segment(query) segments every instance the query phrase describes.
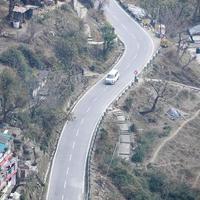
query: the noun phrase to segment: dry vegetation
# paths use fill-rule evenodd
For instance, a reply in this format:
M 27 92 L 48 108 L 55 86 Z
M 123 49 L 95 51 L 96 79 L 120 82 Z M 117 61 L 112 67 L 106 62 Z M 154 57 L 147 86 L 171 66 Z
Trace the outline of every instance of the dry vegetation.
M 23 197 L 26 199 L 40 199 L 44 188 L 44 179 L 48 163 L 56 147 L 56 142 L 61 132 L 64 123 L 70 117 L 68 112 L 72 104 L 93 82 L 97 81 L 98 77 L 112 66 L 117 57 L 121 54 L 122 46 L 120 43 L 119 48 L 115 45 L 106 56 L 102 55 L 102 46 L 90 46 L 87 42 L 87 37 L 84 33 L 83 27 L 83 23 L 77 16 L 76 12 L 71 8 L 70 4 L 57 8 L 42 9 L 35 13 L 32 19 L 26 22 L 21 29 L 13 29 L 6 21 L 8 2 L 0 2 L 0 74 L 5 68 L 10 70 L 5 72 L 14 74 L 11 78 L 17 76 L 20 82 L 27 90 L 24 94 L 26 101 L 24 105 L 15 109 L 6 116 L 3 122 L 10 126 L 21 128 L 20 145 L 18 153 L 25 143 L 27 144 L 27 157 L 22 153 L 19 158 L 25 162 L 30 159 L 32 152 L 32 146 L 35 146 L 37 157 L 36 161 L 39 172 L 30 177 L 25 187 Z M 105 24 L 105 18 L 101 15 L 97 15 L 98 22 L 89 15 L 88 18 L 92 28 L 92 33 L 99 37 L 102 41 L 101 27 Z M 46 82 L 36 97 L 32 96 L 33 89 L 37 88 L 45 77 Z M 12 91 L 16 90 L 13 86 Z
M 199 123 L 200 117 L 198 114 L 197 117 L 184 126 L 179 132 L 176 137 L 175 137 L 164 146 L 158 155 L 156 160 L 155 161 L 155 166 L 159 168 L 163 171 L 169 176 L 173 179 L 179 180 L 181 182 L 186 182 L 192 186 L 198 188 L 200 188 L 200 181 L 195 179 L 197 178 L 200 171 L 200 155 L 199 144 L 200 138 L 199 131 L 200 127 Z
M 135 174 L 139 173 L 140 181 L 144 181 L 151 179 L 152 171 L 156 173 L 165 180 L 171 185 L 176 184 L 178 187 L 185 183 L 190 188 L 200 190 L 200 155 L 199 144 L 200 138 L 199 131 L 200 87 L 200 72 L 199 65 L 196 61 L 188 62 L 189 54 L 185 53 L 181 59 L 177 56 L 176 48 L 164 49 L 145 71 L 136 86 L 117 102 L 116 107 L 121 109 L 132 123 L 134 130 L 132 134 L 134 138 L 131 162 L 128 164 L 120 164 L 120 169 L 127 169 L 135 171 L 127 176 L 134 179 Z M 113 117 L 107 117 L 104 121 L 103 126 L 104 130 L 107 134 L 107 138 L 104 140 L 105 144 L 99 139 L 96 147 L 98 151 L 112 144 L 112 153 L 114 142 L 118 136 L 111 128 L 115 122 L 115 118 L 110 114 L 108 115 Z M 114 161 L 108 175 L 109 179 L 108 183 L 112 182 L 116 186 L 118 191 L 114 192 L 113 190 L 107 191 L 108 195 L 114 194 L 119 192 L 123 195 L 125 199 L 129 199 L 122 189 L 124 181 L 129 181 L 125 177 L 123 182 L 117 184 L 112 176 L 113 171 L 118 162 Z M 104 170 L 99 166 L 108 165 L 106 161 L 101 159 L 101 154 L 96 153 L 93 161 L 100 174 L 101 179 L 107 179 Z M 179 119 L 171 120 L 165 113 L 171 108 L 176 108 L 182 115 Z M 148 191 L 152 192 L 151 187 L 151 182 L 148 188 L 145 199 L 154 199 Z M 136 187 L 130 199 L 141 199 L 141 197 L 137 197 L 137 192 L 135 192 L 140 190 Z M 184 197 L 173 195 L 174 199 L 190 199 L 185 193 Z M 199 199 L 199 194 L 192 193 L 195 195 L 191 199 Z M 115 137 L 111 142 L 108 138 L 113 137 L 113 133 Z M 166 199 L 162 195 L 161 191 L 161 199 Z M 152 108 L 155 102 L 155 109 Z M 178 189 L 173 188 L 178 193 Z M 184 67 L 186 62 L 188 66 Z M 98 176 L 95 181 L 98 182 Z M 159 96 L 158 101 L 155 100 Z M 120 197 L 115 199 L 122 199 Z M 108 199 L 112 199 L 110 196 Z

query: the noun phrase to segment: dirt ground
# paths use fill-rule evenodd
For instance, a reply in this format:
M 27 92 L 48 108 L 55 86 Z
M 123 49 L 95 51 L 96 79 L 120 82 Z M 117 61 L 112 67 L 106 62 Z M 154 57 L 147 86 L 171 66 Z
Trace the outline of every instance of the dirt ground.
M 155 165 L 157 165 L 157 167 L 161 167 L 163 171 L 168 174 L 171 178 L 179 180 L 182 182 L 187 182 L 193 186 L 193 187 L 200 188 L 200 184 L 199 179 L 195 179 L 198 177 L 200 170 L 200 155 L 199 144 L 200 138 L 199 131 L 200 127 L 199 123 L 200 117 L 198 111 L 198 114 L 195 119 L 192 120 L 185 125 L 174 138 L 170 141 L 162 148 L 155 161 Z

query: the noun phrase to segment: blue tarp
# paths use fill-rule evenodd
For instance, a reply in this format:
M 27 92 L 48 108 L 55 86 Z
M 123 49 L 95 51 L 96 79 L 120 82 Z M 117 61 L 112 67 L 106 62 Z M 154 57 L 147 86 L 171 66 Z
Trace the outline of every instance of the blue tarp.
M 6 144 L 0 143 L 0 153 L 3 153 L 7 147 Z

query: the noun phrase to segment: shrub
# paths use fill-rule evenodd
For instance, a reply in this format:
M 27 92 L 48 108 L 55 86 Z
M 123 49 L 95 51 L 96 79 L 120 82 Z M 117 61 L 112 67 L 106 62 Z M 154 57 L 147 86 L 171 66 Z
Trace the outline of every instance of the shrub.
M 150 176 L 150 178 L 148 182 L 149 182 L 149 189 L 153 192 L 159 192 L 161 193 L 163 189 L 163 187 L 165 184 L 165 177 L 159 173 L 152 173 Z
M 163 128 L 163 132 L 162 136 L 164 137 L 169 135 L 172 129 L 170 126 L 164 126 Z
M 22 53 L 22 52 L 15 48 L 13 48 L 3 52 L 0 56 L 0 62 L 13 68 L 17 69 L 17 71 L 20 77 L 24 79 L 24 80 L 28 79 L 28 75 L 29 77 L 31 73 L 31 71 L 28 65 L 27 64 L 26 60 Z
M 133 122 L 132 125 L 130 127 L 130 131 L 133 132 L 137 132 L 137 128 Z
M 65 11 L 69 11 L 67 12 L 71 11 L 71 9 L 68 4 L 65 4 L 61 6 L 61 10 Z
M 125 103 L 123 107 L 123 109 L 127 112 L 129 112 L 132 106 L 133 100 L 132 98 L 126 98 Z
M 142 162 L 144 160 L 145 156 L 148 152 L 152 143 L 154 142 L 155 138 L 155 137 L 157 134 L 157 132 L 153 131 L 149 131 L 144 134 L 139 136 L 137 140 L 138 144 L 137 148 L 136 148 L 134 153 L 132 157 L 132 161 L 135 162 Z
M 145 156 L 145 148 L 143 146 L 139 145 L 135 150 L 135 151 L 132 157 L 132 161 L 135 162 L 142 162 Z
M 41 60 L 41 58 L 32 51 L 25 46 L 20 46 L 19 49 L 22 53 L 30 66 L 34 68 L 34 67 L 38 69 L 42 69 L 44 68 L 44 64 Z
M 23 55 L 20 51 L 15 48 L 11 48 L 13 49 L 10 49 L 2 53 L 0 57 L 0 62 L 13 68 L 18 68 L 22 65 L 26 65 L 27 64 Z

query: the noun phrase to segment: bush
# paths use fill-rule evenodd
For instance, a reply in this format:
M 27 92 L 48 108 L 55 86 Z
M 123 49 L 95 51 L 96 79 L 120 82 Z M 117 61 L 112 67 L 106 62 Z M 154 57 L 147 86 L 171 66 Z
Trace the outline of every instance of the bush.
M 65 11 L 69 11 L 67 12 L 71 11 L 71 6 L 70 8 L 68 4 L 65 4 L 61 6 L 61 10 Z
M 150 175 L 149 184 L 149 189 L 153 192 L 157 192 L 162 193 L 163 188 L 165 184 L 165 177 L 159 173 L 153 173 Z
M 164 137 L 169 135 L 172 129 L 170 126 L 165 126 L 164 125 L 163 130 L 162 136 Z
M 132 123 L 132 125 L 130 127 L 130 131 L 133 132 L 137 132 L 137 129 L 134 123 Z
M 41 60 L 41 58 L 32 51 L 26 47 L 24 46 L 20 46 L 19 49 L 22 53 L 30 66 L 33 68 L 42 69 L 44 68 L 44 64 Z
M 129 112 L 132 106 L 133 100 L 132 98 L 126 98 L 125 103 L 123 107 L 123 109 L 127 112 Z
M 143 161 L 145 156 L 145 152 L 146 150 L 144 146 L 139 145 L 135 150 L 135 151 L 132 157 L 132 161 L 135 162 L 142 162 Z
M 0 56 L 0 62 L 13 68 L 17 69 L 19 76 L 25 80 L 30 76 L 31 72 L 31 71 L 22 52 L 15 48 L 13 48 L 3 52 Z
M 136 148 L 134 153 L 132 157 L 132 161 L 135 162 L 142 162 L 144 160 L 145 156 L 148 152 L 150 147 L 154 141 L 155 139 L 156 134 L 157 136 L 157 132 L 153 131 L 149 131 L 144 134 L 139 136 L 137 140 L 138 144 L 137 148 Z
M 58 117 L 59 117 L 59 111 L 55 109 L 46 107 L 42 107 L 32 111 L 32 117 L 33 121 L 39 125 L 46 133 L 47 137 L 48 135 L 49 137 L 52 132 L 54 127 L 56 126 Z

